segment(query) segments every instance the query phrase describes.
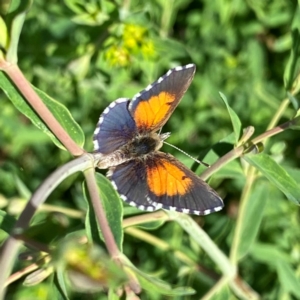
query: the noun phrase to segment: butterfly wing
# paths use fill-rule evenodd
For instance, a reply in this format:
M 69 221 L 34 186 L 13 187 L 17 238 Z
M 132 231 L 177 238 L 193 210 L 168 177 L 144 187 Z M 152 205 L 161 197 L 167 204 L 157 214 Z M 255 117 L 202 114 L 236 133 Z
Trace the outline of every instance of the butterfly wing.
M 147 201 L 147 192 L 148 190 L 146 176 L 146 166 L 143 161 L 138 159 L 134 159 L 124 163 L 115 167 L 110 168 L 107 176 L 111 181 L 114 187 L 118 192 L 121 198 L 132 206 L 136 206 L 140 209 L 149 211 L 153 211 L 157 209 Z
M 136 126 L 134 121 L 131 115 L 128 110 L 129 99 L 124 98 L 120 98 L 109 105 L 104 111 L 101 115 L 93 136 L 94 150 L 100 153 L 107 154 L 111 153 L 130 141 L 136 133 Z
M 179 102 L 192 81 L 195 71 L 195 64 L 190 64 L 182 67 L 177 67 L 168 71 L 164 76 L 160 77 L 157 81 L 150 85 L 144 90 L 136 95 L 130 103 L 129 106 L 129 110 L 136 124 L 139 133 L 152 131 L 156 131 L 162 127 L 167 121 Z
M 147 161 L 147 184 L 149 188 L 148 196 L 150 204 L 156 207 L 162 207 L 170 210 L 174 210 L 191 214 L 204 215 L 221 210 L 224 205 L 222 200 L 213 189 L 174 157 L 168 154 L 157 152 Z
M 135 159 L 110 169 L 108 176 L 123 199 L 132 205 L 144 210 L 154 210 L 162 208 L 191 214 L 204 215 L 221 210 L 224 205 L 222 200 L 212 188 L 176 159 L 172 156 L 161 152 L 155 152 L 142 159 Z

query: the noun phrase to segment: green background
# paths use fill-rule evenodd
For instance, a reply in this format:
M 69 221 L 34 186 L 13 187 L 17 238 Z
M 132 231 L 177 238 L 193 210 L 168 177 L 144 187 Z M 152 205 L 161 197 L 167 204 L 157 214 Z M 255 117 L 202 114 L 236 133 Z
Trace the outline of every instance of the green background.
M 133 96 L 173 67 L 194 62 L 197 69 L 192 85 L 162 131 L 173 133 L 167 141 L 210 164 L 233 148 L 233 143 L 220 144 L 215 159 L 204 158 L 211 147 L 227 137 L 233 132 L 232 121 L 219 92 L 225 95 L 230 106 L 240 119 L 243 128 L 252 125 L 255 129 L 254 136 L 264 133 L 290 91 L 298 70 L 297 35 L 299 9 L 297 1 L 223 0 L 122 1 L 36 0 L 28 11 L 20 37 L 18 52 L 18 65 L 26 77 L 34 86 L 65 106 L 82 129 L 85 136 L 84 149 L 92 151 L 92 136 L 102 110 L 117 98 Z M 239 275 L 264 299 L 300 299 L 300 260 L 299 207 L 285 198 L 283 187 L 278 189 L 278 181 L 259 175 L 250 188 L 239 252 Z M 16 109 L 4 92 L 0 91 L 0 208 L 16 217 L 32 193 L 51 172 L 71 159 L 70 155 L 56 146 L 48 136 L 36 127 Z M 171 246 L 171 250 L 165 251 L 140 239 L 124 234 L 123 251 L 136 267 L 175 286 L 189 286 L 196 290 L 196 296 L 176 296 L 180 299 L 198 299 L 214 286 L 220 275 L 218 269 L 207 256 L 177 224 L 170 222 L 149 232 Z M 45 207 L 34 218 L 38 225 L 32 234 L 37 241 L 48 244 L 73 231 L 84 227 L 84 213 L 87 207 L 82 190 L 83 175 L 74 175 L 63 182 L 50 196 Z M 216 173 L 210 182 L 224 200 L 225 207 L 221 212 L 204 217 L 194 217 L 225 254 L 229 255 L 242 196 L 247 186 L 247 165 L 245 160 L 238 159 Z M 263 150 L 291 176 L 299 187 L 300 177 L 300 136 L 298 130 L 288 130 L 272 137 Z M 26 288 L 20 279 L 8 289 L 8 299 L 29 299 L 38 295 L 40 299 L 46 299 L 50 284 L 47 280 L 33 287 Z M 281 111 L 279 125 L 295 117 L 298 100 L 295 92 L 294 102 Z M 191 168 L 193 161 L 167 145 L 162 150 L 171 153 Z M 194 261 L 193 267 L 188 267 L 173 254 L 175 250 L 182 251 Z M 154 290 L 140 294 L 142 299 L 167 299 Z M 85 294 L 74 294 L 74 299 L 93 299 Z M 4 19 L 8 8 L 3 1 L 1 14 Z M 228 289 L 226 299 L 237 297 Z M 94 295 L 94 299 L 105 299 L 102 293 Z M 65 213 L 56 212 L 58 208 L 67 208 Z M 8 235 L 0 230 L 1 240 Z M 291 58 L 291 48 L 295 56 Z M 25 267 L 21 261 L 19 268 Z

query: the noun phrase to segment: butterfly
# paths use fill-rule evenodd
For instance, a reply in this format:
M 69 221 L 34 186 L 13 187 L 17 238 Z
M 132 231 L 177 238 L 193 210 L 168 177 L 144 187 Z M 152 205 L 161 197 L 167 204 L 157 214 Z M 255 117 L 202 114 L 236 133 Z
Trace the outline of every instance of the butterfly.
M 159 151 L 165 140 L 171 133 L 160 133 L 161 129 L 175 109 L 192 81 L 196 69 L 193 63 L 188 65 L 171 69 L 166 74 L 137 94 L 131 100 L 127 98 L 120 98 L 111 103 L 102 113 L 93 136 L 94 151 L 102 155 L 97 167 L 104 169 L 109 168 L 107 175 L 122 199 L 131 205 L 143 210 L 152 211 L 163 209 L 191 214 L 204 215 L 221 210 L 224 202 L 212 188 L 173 156 Z

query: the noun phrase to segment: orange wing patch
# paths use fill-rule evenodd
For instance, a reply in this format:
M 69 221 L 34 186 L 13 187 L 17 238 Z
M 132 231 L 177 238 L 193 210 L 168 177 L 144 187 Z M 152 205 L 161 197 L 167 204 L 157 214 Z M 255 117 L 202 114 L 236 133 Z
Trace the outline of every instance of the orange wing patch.
M 183 196 L 183 195 L 187 194 L 193 184 L 192 179 L 185 173 L 174 164 L 167 161 L 165 161 L 152 168 L 147 169 L 147 183 L 149 188 L 151 192 L 157 196 L 161 196 L 165 195 L 172 196 L 179 195 Z
M 134 114 L 134 118 L 136 125 L 140 128 L 151 128 L 156 126 L 164 120 L 168 115 L 171 109 L 172 104 L 175 99 L 175 95 L 165 92 L 161 92 L 156 96 L 152 96 L 149 100 L 145 101 L 141 101 L 136 108 Z

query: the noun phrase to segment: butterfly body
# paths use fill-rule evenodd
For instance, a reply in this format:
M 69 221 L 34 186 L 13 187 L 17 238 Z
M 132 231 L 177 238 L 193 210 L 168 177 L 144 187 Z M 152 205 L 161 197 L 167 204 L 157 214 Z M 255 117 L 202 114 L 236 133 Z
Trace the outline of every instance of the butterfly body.
M 161 134 L 157 133 L 166 122 L 176 107 L 192 80 L 195 70 L 195 66 L 191 64 L 186 66 L 172 69 L 130 100 L 126 98 L 121 98 L 111 103 L 104 111 L 100 117 L 97 127 L 94 133 L 94 149 L 102 155 L 97 167 L 102 168 L 109 168 L 107 176 L 124 201 L 143 210 L 151 211 L 163 208 L 188 213 L 202 215 L 220 210 L 223 206 L 222 200 L 213 189 L 171 155 L 158 151 L 162 146 L 164 140 L 171 134 L 167 133 Z

